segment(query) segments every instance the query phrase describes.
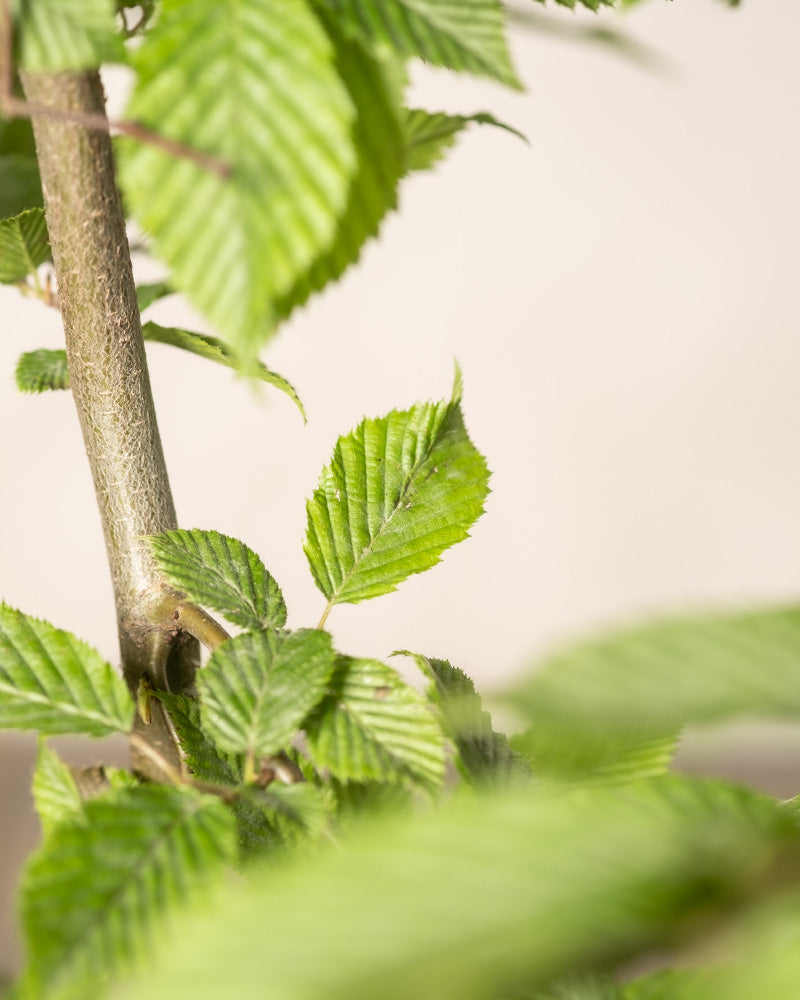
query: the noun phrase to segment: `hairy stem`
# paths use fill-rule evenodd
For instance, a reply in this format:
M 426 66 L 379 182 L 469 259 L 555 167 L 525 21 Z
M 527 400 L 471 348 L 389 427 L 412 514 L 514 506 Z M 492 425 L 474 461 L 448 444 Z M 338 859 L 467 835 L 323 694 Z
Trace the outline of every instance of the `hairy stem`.
M 62 113 L 34 117 L 34 129 L 64 329 L 71 384 L 100 509 L 115 596 L 123 671 L 134 695 L 144 674 L 157 686 L 180 690 L 191 685 L 197 653 L 195 640 L 167 643 L 166 623 L 159 621 L 156 608 L 163 595 L 162 579 L 142 536 L 176 528 L 176 518 L 157 426 L 143 344 L 124 217 L 115 178 L 110 137 L 106 131 L 81 124 L 69 116 L 105 115 L 104 92 L 98 73 L 20 74 L 27 101 Z

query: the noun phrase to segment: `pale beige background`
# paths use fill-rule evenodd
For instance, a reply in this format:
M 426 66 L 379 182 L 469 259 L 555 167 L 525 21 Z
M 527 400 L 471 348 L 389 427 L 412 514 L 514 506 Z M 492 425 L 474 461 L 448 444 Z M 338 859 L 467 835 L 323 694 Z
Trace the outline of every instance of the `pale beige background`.
M 315 624 L 323 607 L 303 557 L 304 505 L 336 438 L 363 416 L 449 392 L 454 355 L 464 368 L 466 425 L 493 468 L 492 495 L 471 540 L 448 552 L 440 566 L 374 603 L 335 610 L 328 621 L 343 651 L 380 657 L 400 646 L 448 657 L 489 686 L 497 686 L 554 641 L 602 623 L 667 608 L 794 599 L 800 589 L 800 338 L 797 321 L 800 148 L 798 129 L 800 6 L 796 0 L 748 0 L 735 12 L 717 0 L 652 0 L 625 17 L 554 11 L 568 26 L 616 24 L 663 56 L 656 69 L 645 70 L 597 46 L 571 44 L 514 28 L 514 51 L 529 92 L 513 95 L 491 84 L 419 70 L 414 97 L 428 109 L 490 110 L 530 136 L 531 146 L 491 129 L 473 129 L 435 174 L 415 177 L 403 189 L 401 208 L 354 273 L 296 317 L 263 357 L 297 385 L 309 412 L 306 428 L 289 401 L 271 391 L 258 398 L 226 371 L 160 346 L 150 348 L 153 386 L 181 524 L 234 533 L 260 552 L 284 590 L 293 626 Z M 59 344 L 58 317 L 0 288 L 0 469 L 0 598 L 79 633 L 113 659 L 116 655 L 112 603 L 89 476 L 69 395 L 24 398 L 13 389 L 13 367 L 20 351 Z M 154 317 L 166 322 L 196 322 L 185 308 L 168 301 Z M 2 800 L 2 841 L 9 844 L 20 822 Z M 0 762 L 10 766 L 15 739 L 0 742 Z

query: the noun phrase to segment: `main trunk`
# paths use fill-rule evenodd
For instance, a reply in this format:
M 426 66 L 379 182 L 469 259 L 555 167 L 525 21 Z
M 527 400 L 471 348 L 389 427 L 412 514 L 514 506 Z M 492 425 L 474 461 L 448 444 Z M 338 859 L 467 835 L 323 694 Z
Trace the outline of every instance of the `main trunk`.
M 123 671 L 134 694 L 144 673 L 157 686 L 183 687 L 191 682 L 194 655 L 182 640 L 177 643 L 179 656 L 169 655 L 168 634 L 159 629 L 153 613 L 163 583 L 142 536 L 176 528 L 176 520 L 152 399 L 123 212 L 116 184 L 110 134 L 52 116 L 37 116 L 33 122 L 64 330 L 71 384 L 99 504 L 115 596 Z M 105 114 L 104 92 L 97 72 L 22 76 L 26 99 L 59 112 Z

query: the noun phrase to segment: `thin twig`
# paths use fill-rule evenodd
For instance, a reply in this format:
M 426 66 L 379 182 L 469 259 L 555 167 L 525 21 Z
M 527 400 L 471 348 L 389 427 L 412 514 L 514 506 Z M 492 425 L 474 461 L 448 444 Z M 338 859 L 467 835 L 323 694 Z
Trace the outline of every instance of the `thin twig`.
M 42 104 L 26 101 L 15 96 L 13 90 L 13 58 L 12 23 L 9 0 L 0 0 L 0 112 L 7 118 L 24 117 L 28 118 L 47 117 L 79 125 L 90 130 L 123 134 L 159 149 L 177 158 L 186 159 L 224 179 L 232 175 L 232 168 L 230 164 L 215 155 L 195 149 L 181 142 L 155 132 L 138 122 L 119 120 L 110 121 L 105 114 L 53 108 Z

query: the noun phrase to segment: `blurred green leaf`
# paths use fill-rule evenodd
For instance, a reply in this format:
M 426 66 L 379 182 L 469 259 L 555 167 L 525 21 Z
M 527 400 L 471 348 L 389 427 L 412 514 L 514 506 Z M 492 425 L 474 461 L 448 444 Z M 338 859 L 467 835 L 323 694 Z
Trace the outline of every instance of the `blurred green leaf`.
M 30 275 L 34 274 L 39 266 L 50 259 L 50 249 L 43 209 L 33 207 L 12 218 L 0 219 L 0 283 L 10 284 L 22 281 Z
M 500 121 L 486 111 L 467 116 L 452 115 L 442 112 L 434 113 L 419 109 L 405 109 L 404 122 L 405 146 L 405 172 L 429 169 L 441 160 L 444 155 L 454 144 L 459 134 L 471 124 L 481 124 L 492 125 L 509 132 L 526 141 L 525 136 L 510 126 Z
M 36 0 L 32 3 L 27 0 L 11 0 L 11 10 L 20 41 L 21 65 L 29 71 L 48 72 L 98 67 L 104 62 L 120 61 L 125 57 L 122 42 L 115 20 L 115 0 Z
M 37 813 L 45 836 L 49 835 L 64 821 L 75 818 L 82 813 L 82 803 L 80 794 L 71 769 L 44 740 L 40 739 L 33 778 L 32 790 Z
M 66 390 L 70 388 L 70 378 L 65 350 L 39 349 L 35 351 L 22 353 L 18 361 L 15 372 L 15 378 L 18 390 L 28 393 L 39 393 L 50 390 Z

